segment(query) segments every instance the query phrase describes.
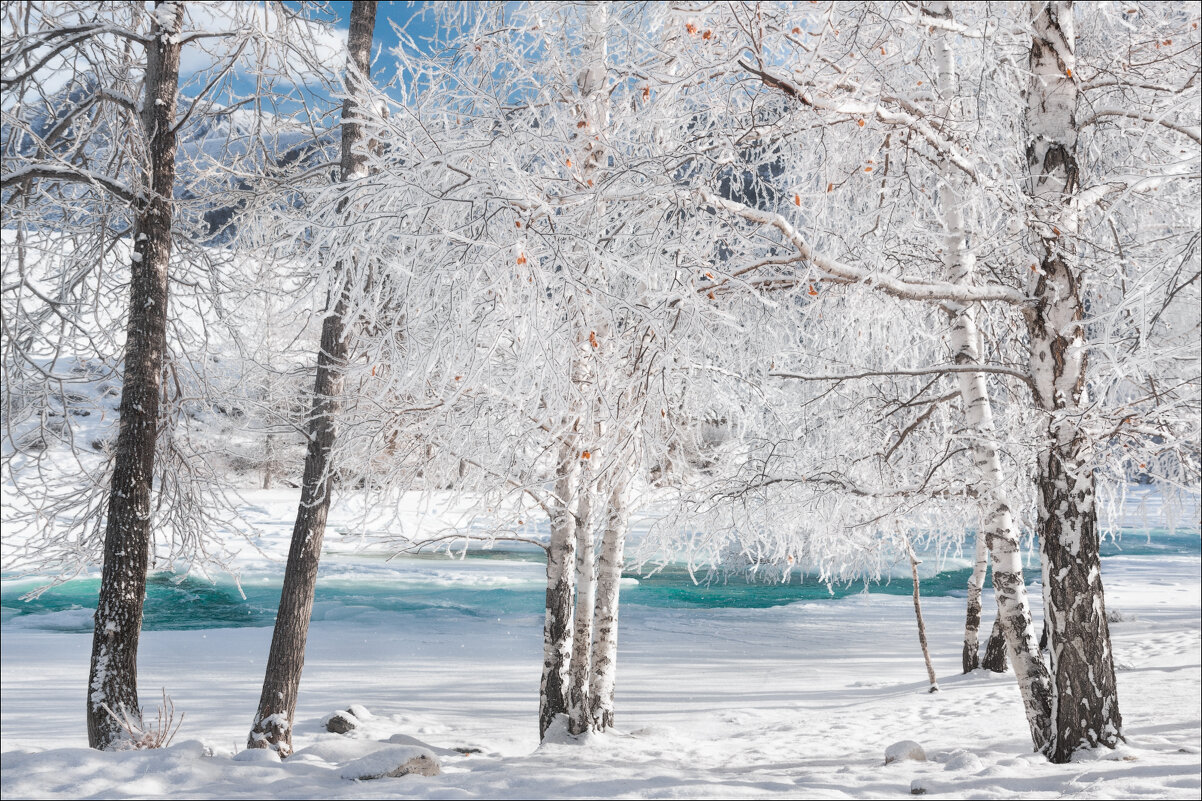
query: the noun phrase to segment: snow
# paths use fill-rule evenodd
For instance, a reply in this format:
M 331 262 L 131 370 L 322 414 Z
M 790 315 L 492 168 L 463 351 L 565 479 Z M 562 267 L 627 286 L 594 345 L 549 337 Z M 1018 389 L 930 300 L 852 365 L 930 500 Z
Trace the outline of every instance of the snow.
M 385 778 L 400 777 L 393 774 L 410 775 L 437 775 L 439 771 L 436 757 L 429 751 L 419 747 L 404 745 L 387 745 L 353 761 L 340 771 L 340 777 L 349 780 L 371 780 Z
M 901 761 L 915 761 L 922 762 L 926 761 L 925 751 L 919 743 L 911 740 L 903 740 L 890 745 L 885 752 L 885 765 Z
M 514 613 L 480 616 L 381 611 L 320 619 L 312 627 L 294 730 L 295 754 L 281 762 L 269 750 L 244 751 L 271 636 L 270 627 L 144 631 L 139 657 L 140 683 L 151 716 L 164 686 L 184 719 L 175 744 L 165 750 L 103 753 L 88 750 L 78 689 L 87 672 L 90 634 L 5 621 L 0 696 L 4 797 L 504 797 L 903 797 L 916 788 L 959 797 L 1196 797 L 1202 787 L 1201 559 L 1196 555 L 1113 556 L 1102 560 L 1108 608 L 1122 616 L 1111 627 L 1127 744 L 1060 767 L 1034 755 L 1013 674 L 958 673 L 965 601 L 956 597 L 924 597 L 924 614 L 942 692 L 929 695 L 909 597 L 874 594 L 766 608 L 677 609 L 632 605 L 622 608 L 615 734 L 537 739 L 537 690 L 542 657 L 541 615 Z M 502 561 L 433 562 L 390 562 L 395 574 L 426 570 L 443 582 L 494 583 L 506 574 L 520 581 L 538 565 Z M 384 749 L 411 749 L 436 757 L 443 774 L 357 781 L 344 778 Z M 928 761 L 881 764 L 888 746 L 906 738 L 922 743 Z M 361 724 L 347 736 L 327 733 L 320 723 L 330 712 L 350 708 Z M 289 528 L 281 518 L 278 531 L 258 543 L 278 555 Z M 332 536 L 333 547 L 346 549 L 348 538 Z

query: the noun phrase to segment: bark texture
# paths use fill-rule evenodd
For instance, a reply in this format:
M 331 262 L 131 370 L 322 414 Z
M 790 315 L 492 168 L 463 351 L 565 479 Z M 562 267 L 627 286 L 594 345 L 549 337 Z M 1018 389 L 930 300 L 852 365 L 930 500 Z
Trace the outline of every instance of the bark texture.
M 1052 680 L 1051 736 L 1043 751 L 1053 763 L 1068 762 L 1079 748 L 1114 747 L 1121 738 L 1121 724 L 1102 584 L 1090 438 L 1079 424 L 1088 403 L 1085 391 L 1087 359 L 1082 288 L 1085 272 L 1074 243 L 1079 224 L 1075 196 L 1080 180 L 1077 109 L 1079 102 L 1072 3 L 1031 3 L 1032 36 L 1029 63 L 1031 77 L 1026 114 L 1030 236 L 1035 264 L 1029 293 L 1035 302 L 1027 314 L 1031 353 L 1030 366 L 1036 403 L 1048 416 L 1044 444 L 1037 459 L 1038 521 Z
M 335 419 L 341 409 L 345 362 L 349 345 L 346 331 L 350 265 L 342 264 L 338 271 L 345 279 L 334 307 L 323 322 L 302 488 L 260 700 L 247 742 L 247 748 L 274 748 L 285 757 L 292 752 L 291 733 L 303 664 L 319 562 L 331 497 L 333 470 L 330 456 L 336 440 Z M 362 127 L 356 120 L 358 100 L 365 88 L 360 84 L 369 74 L 369 60 L 376 13 L 376 0 L 356 0 L 352 3 L 348 46 L 351 62 L 347 72 L 347 97 L 343 104 L 341 178 L 344 182 L 363 174 L 366 157 Z
M 1005 635 L 999 618 L 995 618 L 991 635 L 988 641 L 985 653 L 980 666 L 986 670 L 996 673 L 1003 673 L 1008 670 L 1007 649 Z
M 160 393 L 166 336 L 169 257 L 171 253 L 176 141 L 174 130 L 181 45 L 172 36 L 180 31 L 183 10 L 181 4 L 159 2 L 148 49 L 142 122 L 148 149 L 148 187 L 138 199 L 130 284 L 130 300 L 118 436 L 107 512 L 103 564 L 89 672 L 86 711 L 90 747 L 110 750 L 128 738 L 128 734 L 108 710 L 140 719 L 137 685 L 137 657 L 151 544 L 151 502 Z

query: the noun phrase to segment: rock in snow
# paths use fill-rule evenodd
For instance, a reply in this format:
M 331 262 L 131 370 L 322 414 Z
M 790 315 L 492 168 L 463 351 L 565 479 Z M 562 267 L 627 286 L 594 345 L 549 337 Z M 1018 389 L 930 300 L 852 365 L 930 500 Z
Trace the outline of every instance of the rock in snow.
M 399 777 L 412 774 L 424 776 L 435 776 L 441 773 L 439 764 L 435 756 L 426 749 L 410 746 L 395 745 L 383 748 L 350 763 L 341 771 L 341 778 L 351 780 L 370 780 L 388 777 Z
M 885 764 L 888 765 L 894 762 L 906 760 L 917 761 L 926 761 L 926 755 L 921 745 L 914 741 L 906 740 L 892 744 L 886 749 L 885 756 Z
M 357 727 L 360 721 L 356 716 L 347 711 L 340 710 L 332 713 L 323 719 L 323 724 L 326 730 L 333 733 L 342 734 L 348 733 Z

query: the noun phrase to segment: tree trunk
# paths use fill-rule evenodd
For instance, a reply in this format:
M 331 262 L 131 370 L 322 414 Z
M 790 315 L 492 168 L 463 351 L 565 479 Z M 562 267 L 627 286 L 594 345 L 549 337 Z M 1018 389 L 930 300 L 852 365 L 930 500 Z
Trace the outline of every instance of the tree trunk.
M 350 264 L 342 263 L 336 272 L 343 277 L 336 305 L 323 322 L 301 495 L 260 700 L 246 747 L 251 748 L 274 748 L 284 757 L 292 752 L 291 733 L 303 664 L 319 562 L 331 497 L 333 471 L 330 456 L 336 440 L 335 419 L 341 408 L 344 371 L 349 345 L 345 329 L 351 278 Z M 347 97 L 343 104 L 341 180 L 347 181 L 363 173 L 366 155 L 362 147 L 362 125 L 356 121 L 358 98 L 364 92 L 360 82 L 369 75 L 369 61 L 376 11 L 376 0 L 353 0 L 347 45 L 352 63 L 347 72 Z
M 572 652 L 569 669 L 568 730 L 572 734 L 581 734 L 589 728 L 589 696 L 590 652 L 593 636 L 593 621 L 596 593 L 593 520 L 595 507 L 592 502 L 591 471 L 586 464 L 582 469 L 583 474 L 579 493 L 575 537 L 575 574 L 576 590 Z
M 569 668 L 572 654 L 573 634 L 572 630 L 573 614 L 575 539 L 576 518 L 573 508 L 582 466 L 575 436 L 569 434 L 560 448 L 558 476 L 555 486 L 554 514 L 550 522 L 551 528 L 547 558 L 544 636 L 544 662 L 540 685 L 539 734 L 540 742 L 557 716 L 568 712 L 569 696 Z
M 171 255 L 176 141 L 174 129 L 181 45 L 174 39 L 182 23 L 182 5 L 159 1 L 147 51 L 143 124 L 148 150 L 149 185 L 137 210 L 130 285 L 130 302 L 117 443 L 107 511 L 103 565 L 89 673 L 86 712 L 89 743 L 92 748 L 111 749 L 129 736 L 110 711 L 140 720 L 136 665 L 151 544 L 151 501 L 160 392 L 166 336 L 169 260 Z
M 1026 314 L 1031 348 L 1030 365 L 1036 403 L 1047 415 L 1045 442 L 1037 459 L 1038 523 L 1052 682 L 1051 737 L 1044 750 L 1051 762 L 1068 762 L 1079 748 L 1114 747 L 1121 738 L 1121 724 L 1101 576 L 1091 443 L 1078 424 L 1084 412 L 1087 357 L 1082 296 L 1083 269 L 1074 244 L 1078 226 L 1075 193 L 1079 185 L 1077 110 L 1078 100 L 1072 3 L 1031 3 L 1032 38 L 1029 62 L 1031 77 L 1026 113 L 1030 236 L 1035 262 L 1029 293 L 1035 302 Z
M 1050 738 L 1050 692 L 1048 672 L 1039 656 L 1021 564 L 1020 535 L 1012 516 L 1006 493 L 992 406 L 984 373 L 957 373 L 957 380 L 967 425 L 972 434 L 973 456 L 977 473 L 975 485 L 981 510 L 981 531 L 992 565 L 998 616 L 1016 674 L 1035 750 L 1042 750 Z M 950 281 L 969 284 L 975 271 L 975 255 L 967 245 L 960 196 L 956 189 L 957 178 L 948 171 L 941 189 L 941 205 L 947 237 L 943 254 Z M 951 338 L 957 364 L 979 364 L 981 357 L 978 329 L 975 322 L 975 305 L 949 304 L 951 318 Z M 941 93 L 951 96 L 956 78 L 950 34 L 942 36 L 938 80 Z M 937 16 L 951 16 L 946 3 L 932 3 L 928 10 Z
M 597 590 L 590 678 L 589 713 L 592 730 L 603 731 L 614 726 L 614 697 L 616 674 L 619 598 L 621 574 L 624 562 L 624 546 L 630 519 L 629 494 L 633 473 L 633 465 L 621 473 L 615 482 L 610 495 L 597 570 Z
M 987 644 L 985 655 L 981 662 L 981 667 L 991 672 L 998 673 L 1005 673 L 1008 669 L 1005 635 L 1001 625 L 1000 615 L 995 620 L 991 634 Z
M 979 667 L 979 629 L 981 618 L 981 597 L 988 564 L 988 557 L 983 530 L 978 529 L 975 538 L 974 560 L 973 569 L 968 581 L 968 591 L 964 642 L 962 656 L 962 673 L 970 673 Z
M 567 731 L 576 735 L 587 729 L 589 656 L 595 588 L 593 568 L 593 536 L 590 509 L 588 470 L 581 462 L 578 439 L 570 436 L 566 446 L 572 450 L 560 458 L 561 481 L 569 494 L 556 491 L 562 506 L 563 525 L 552 521 L 552 536 L 548 559 L 547 614 L 544 635 L 545 650 L 539 720 L 541 740 L 557 714 L 568 714 Z M 606 10 L 603 3 L 589 2 L 583 51 L 585 66 L 575 77 L 582 103 L 575 109 L 584 144 L 580 165 L 590 186 L 605 152 L 599 136 L 607 119 L 608 94 L 605 90 Z M 577 333 L 577 355 L 572 368 L 572 382 L 584 399 L 596 392 L 596 385 L 590 382 L 590 347 L 598 347 L 594 331 L 585 336 L 583 326 Z M 578 519 L 575 514 L 578 502 L 582 513 Z M 576 597 L 573 619 L 573 593 Z
M 919 563 L 910 544 L 907 539 L 906 548 L 912 572 L 913 590 L 913 602 L 916 618 L 920 644 L 922 651 L 930 685 L 929 692 L 933 693 L 939 691 L 936 674 L 932 665 L 921 607 L 920 594 L 920 582 L 917 568 Z

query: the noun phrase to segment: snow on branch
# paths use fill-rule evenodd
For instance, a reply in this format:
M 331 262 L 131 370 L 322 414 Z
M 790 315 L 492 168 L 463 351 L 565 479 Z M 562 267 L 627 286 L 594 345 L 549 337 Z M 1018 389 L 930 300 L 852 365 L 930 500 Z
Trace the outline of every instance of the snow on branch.
M 841 374 L 818 374 L 806 375 L 776 372 L 769 372 L 771 377 L 809 381 L 844 381 L 871 377 L 941 375 L 956 373 L 990 373 L 1010 376 L 1021 380 L 1028 385 L 1032 385 L 1032 380 L 1027 373 L 1012 368 L 972 364 L 974 365 L 948 365 L 911 369 L 897 369 Z
M 954 301 L 964 303 L 995 301 L 1018 305 L 1027 303 L 1027 296 L 1018 290 L 1000 285 L 964 286 L 947 282 L 920 282 L 872 272 L 833 259 L 815 250 L 809 242 L 791 223 L 778 213 L 756 209 L 739 202 L 722 198 L 703 187 L 697 192 L 703 202 L 752 222 L 776 228 L 804 259 L 835 280 L 863 284 L 900 299 L 931 301 Z
M 83 169 L 64 165 L 36 164 L 6 172 L 0 182 L 0 189 L 28 180 L 45 178 L 97 186 L 130 204 L 134 203 L 137 198 L 131 188 L 124 184 L 111 178 Z

